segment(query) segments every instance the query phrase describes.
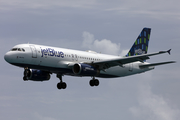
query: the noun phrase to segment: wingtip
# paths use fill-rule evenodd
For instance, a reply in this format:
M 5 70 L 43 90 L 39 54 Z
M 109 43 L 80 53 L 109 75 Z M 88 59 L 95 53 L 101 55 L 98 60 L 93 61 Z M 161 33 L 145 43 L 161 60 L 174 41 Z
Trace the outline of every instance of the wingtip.
M 167 63 L 176 63 L 176 61 L 170 61 Z
M 170 54 L 171 49 L 170 49 L 167 51 L 170 56 L 171 52 Z
M 178 63 L 176 61 L 172 61 L 172 63 Z

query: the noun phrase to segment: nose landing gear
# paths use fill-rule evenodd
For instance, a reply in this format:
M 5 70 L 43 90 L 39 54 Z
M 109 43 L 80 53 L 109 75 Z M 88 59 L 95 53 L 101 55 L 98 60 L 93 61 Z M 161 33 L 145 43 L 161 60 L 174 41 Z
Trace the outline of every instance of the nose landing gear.
M 24 71 L 24 75 L 23 80 L 26 81 L 28 80 L 28 76 L 29 78 L 31 73 L 30 70 L 27 68 L 25 68 Z

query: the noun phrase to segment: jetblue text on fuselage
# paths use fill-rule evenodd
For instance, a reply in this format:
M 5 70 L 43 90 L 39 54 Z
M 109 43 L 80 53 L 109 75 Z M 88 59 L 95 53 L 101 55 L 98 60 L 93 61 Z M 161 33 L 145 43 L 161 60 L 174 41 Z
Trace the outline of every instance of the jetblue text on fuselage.
M 46 55 L 51 56 L 52 56 L 64 58 L 64 53 L 61 51 L 55 51 L 55 50 L 51 48 L 47 48 L 45 49 L 41 49 L 42 56 L 41 57 L 45 56 L 43 55 L 48 56 Z

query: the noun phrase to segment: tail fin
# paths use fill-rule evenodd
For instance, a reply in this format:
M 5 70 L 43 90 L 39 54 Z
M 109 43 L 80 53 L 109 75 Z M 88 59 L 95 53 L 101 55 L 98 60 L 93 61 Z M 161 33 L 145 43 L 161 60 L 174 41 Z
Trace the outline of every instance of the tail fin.
M 143 28 L 143 29 L 138 37 L 130 50 L 127 54 L 126 56 L 132 56 L 137 55 L 146 54 L 148 50 L 148 46 L 149 42 L 151 29 L 149 28 Z

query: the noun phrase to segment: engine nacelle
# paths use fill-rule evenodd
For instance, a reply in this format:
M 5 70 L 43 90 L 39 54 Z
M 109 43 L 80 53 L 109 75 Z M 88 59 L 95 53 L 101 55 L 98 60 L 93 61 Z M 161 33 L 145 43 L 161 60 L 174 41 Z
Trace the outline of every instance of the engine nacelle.
M 46 81 L 50 79 L 50 75 L 49 72 L 39 70 L 33 69 L 27 69 L 29 70 L 25 70 L 24 73 L 24 80 L 40 81 Z
M 97 76 L 99 74 L 99 70 L 90 65 L 81 63 L 76 63 L 75 65 L 74 63 L 73 70 L 73 71 L 75 75 L 84 76 Z

